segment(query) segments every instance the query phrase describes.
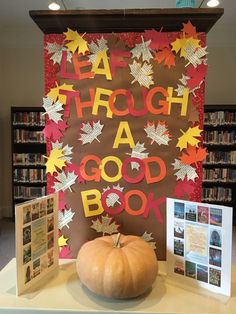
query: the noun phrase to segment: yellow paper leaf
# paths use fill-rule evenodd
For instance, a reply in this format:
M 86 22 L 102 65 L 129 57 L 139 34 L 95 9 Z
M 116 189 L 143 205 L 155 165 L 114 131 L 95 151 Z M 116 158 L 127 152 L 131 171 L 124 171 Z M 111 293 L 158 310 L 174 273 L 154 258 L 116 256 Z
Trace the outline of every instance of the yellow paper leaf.
M 190 45 L 194 48 L 196 48 L 200 47 L 200 40 L 192 38 L 178 38 L 173 42 L 171 43 L 172 47 L 172 51 L 175 51 L 176 53 L 177 54 L 180 50 L 180 56 L 186 58 L 187 54 L 185 49 Z
M 180 150 L 184 150 L 182 149 L 187 148 L 188 144 L 192 146 L 198 146 L 198 143 L 201 141 L 195 137 L 200 137 L 203 130 L 199 129 L 199 126 L 195 126 L 197 127 L 190 127 L 186 132 L 180 131 L 184 134 L 182 136 L 178 138 L 178 142 L 176 146 L 180 148 Z
M 80 54 L 80 52 L 83 56 L 89 50 L 87 41 L 81 36 L 79 35 L 77 31 L 74 31 L 68 28 L 67 32 L 64 33 L 66 37 L 66 40 L 71 41 L 65 44 L 72 53 L 76 53 L 75 52 L 78 48 L 78 54 Z
M 58 243 L 59 247 L 67 246 L 67 244 L 68 238 L 65 238 L 63 234 L 62 236 L 58 238 Z
M 66 104 L 66 95 L 64 95 L 60 94 L 60 90 L 74 91 L 73 86 L 74 85 L 70 85 L 63 83 L 62 85 L 58 85 L 56 82 L 56 86 L 55 88 L 51 88 L 49 93 L 46 95 L 55 102 L 56 102 L 58 99 L 61 104 Z
M 64 160 L 60 158 L 65 156 L 64 155 L 62 149 L 58 149 L 56 148 L 52 150 L 51 151 L 49 157 L 45 157 L 48 159 L 46 163 L 46 172 L 52 174 L 57 171 L 57 168 L 62 169 L 62 168 L 65 164 L 65 160 Z

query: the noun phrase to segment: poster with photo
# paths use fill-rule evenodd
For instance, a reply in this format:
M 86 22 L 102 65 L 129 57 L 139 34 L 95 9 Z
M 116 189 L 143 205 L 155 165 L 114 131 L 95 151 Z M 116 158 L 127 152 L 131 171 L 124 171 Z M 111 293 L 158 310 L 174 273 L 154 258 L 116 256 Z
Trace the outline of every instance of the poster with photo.
M 194 286 L 198 288 L 204 288 L 216 293 L 228 296 L 231 296 L 231 266 L 232 244 L 232 207 L 220 206 L 221 205 L 194 202 L 177 199 L 167 198 L 167 269 L 168 275 L 181 284 L 185 284 L 188 286 Z
M 58 264 L 58 195 L 57 193 L 19 204 L 15 207 L 16 249 L 17 284 L 17 295 L 24 293 L 52 271 L 57 268 Z

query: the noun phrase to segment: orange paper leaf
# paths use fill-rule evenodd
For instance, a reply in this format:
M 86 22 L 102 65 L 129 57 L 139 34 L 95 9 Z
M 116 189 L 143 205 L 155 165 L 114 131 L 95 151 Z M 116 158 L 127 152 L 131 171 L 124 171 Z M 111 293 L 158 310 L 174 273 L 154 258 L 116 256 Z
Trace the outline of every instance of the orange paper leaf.
M 155 61 L 156 59 L 158 63 L 160 63 L 164 61 L 164 65 L 168 66 L 169 69 L 171 66 L 175 66 L 175 56 L 171 50 L 170 48 L 165 48 L 160 51 L 156 53 Z
M 184 37 L 187 38 L 191 37 L 197 39 L 198 37 L 197 38 L 196 26 L 195 28 L 189 20 L 187 23 L 183 23 L 183 27 L 182 32 L 184 33 Z
M 206 148 L 200 148 L 202 147 L 197 148 L 193 146 L 189 145 L 188 146 L 186 150 L 187 153 L 182 153 L 182 155 L 180 158 L 181 162 L 188 165 L 202 161 L 203 161 L 208 154 L 206 150 Z

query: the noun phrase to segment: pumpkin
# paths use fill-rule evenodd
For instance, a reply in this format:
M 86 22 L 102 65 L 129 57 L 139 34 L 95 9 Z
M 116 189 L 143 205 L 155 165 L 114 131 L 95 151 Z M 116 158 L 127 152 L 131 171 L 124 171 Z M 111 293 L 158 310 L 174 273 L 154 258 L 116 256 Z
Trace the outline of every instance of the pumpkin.
M 78 275 L 82 283 L 91 291 L 99 295 L 111 298 L 123 299 L 136 297 L 144 293 L 154 283 L 158 271 L 158 267 L 155 253 L 148 243 L 139 237 L 135 236 L 117 234 L 119 235 L 104 236 L 85 243 L 81 248 L 77 257 L 76 266 Z

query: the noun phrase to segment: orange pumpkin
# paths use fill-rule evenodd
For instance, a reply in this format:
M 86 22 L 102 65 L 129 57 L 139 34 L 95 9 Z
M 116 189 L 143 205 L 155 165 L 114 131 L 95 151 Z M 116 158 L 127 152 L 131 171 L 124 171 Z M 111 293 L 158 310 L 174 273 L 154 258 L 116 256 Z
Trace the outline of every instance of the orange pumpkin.
M 137 297 L 145 292 L 154 283 L 158 270 L 156 256 L 149 244 L 139 237 L 127 235 L 116 235 L 100 237 L 86 243 L 82 246 L 78 254 L 76 264 L 77 268 L 77 272 L 82 283 L 90 290 L 99 295 L 108 297 L 121 299 Z

